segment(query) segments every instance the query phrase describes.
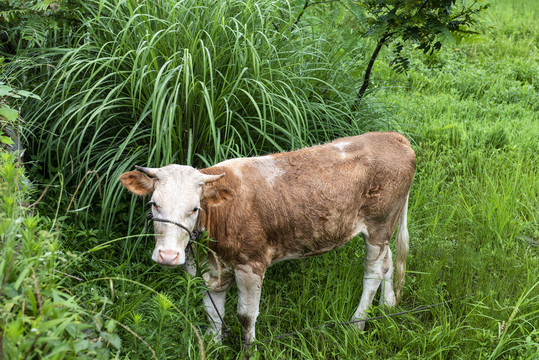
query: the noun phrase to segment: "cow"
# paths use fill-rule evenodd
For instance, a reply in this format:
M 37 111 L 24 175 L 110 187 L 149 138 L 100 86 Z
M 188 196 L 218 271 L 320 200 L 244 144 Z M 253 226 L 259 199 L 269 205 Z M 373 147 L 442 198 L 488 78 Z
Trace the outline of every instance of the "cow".
M 155 262 L 171 268 L 182 264 L 189 273 L 194 274 L 192 256 L 186 249 L 193 231 L 205 229 L 213 240 L 207 244 L 214 255 L 206 257 L 208 271 L 203 275 L 209 289 L 204 301 L 210 325 L 208 331 L 220 340 L 223 323 L 226 291 L 235 280 L 238 292 L 237 315 L 242 326 L 244 342 L 251 343 L 255 340 L 255 323 L 257 319 L 263 279 L 269 266 L 283 260 L 307 257 L 325 253 L 340 247 L 359 234 L 363 236 L 366 249 L 363 280 L 363 290 L 358 307 L 351 320 L 363 320 L 381 283 L 380 303 L 392 307 L 399 301 L 403 288 L 408 250 L 407 210 L 409 193 L 415 170 L 415 155 L 408 140 L 401 134 L 394 132 L 374 132 L 338 139 L 329 143 L 284 153 L 227 160 L 208 168 L 198 170 L 192 167 L 173 164 L 159 168 L 137 167 L 138 171 L 125 172 L 120 178 L 122 185 L 137 196 L 151 196 L 152 214 L 154 221 L 156 243 L 152 256 Z M 393 289 L 393 261 L 389 243 L 398 223 L 399 228 L 396 238 L 396 294 Z M 354 323 L 359 330 L 364 330 L 364 321 Z

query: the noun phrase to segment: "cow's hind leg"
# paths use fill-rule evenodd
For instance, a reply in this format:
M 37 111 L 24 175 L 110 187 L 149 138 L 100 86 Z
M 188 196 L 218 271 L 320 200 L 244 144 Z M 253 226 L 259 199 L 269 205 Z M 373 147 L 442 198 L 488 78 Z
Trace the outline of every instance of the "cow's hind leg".
M 388 264 L 388 260 L 391 255 L 389 248 L 389 241 L 375 241 L 379 239 L 372 236 L 365 236 L 366 251 L 363 281 L 363 290 L 360 303 L 351 320 L 360 320 L 366 318 L 366 312 L 372 303 L 375 295 L 381 283 L 389 269 L 385 268 Z M 366 323 L 362 321 L 355 324 L 360 331 L 364 329 Z M 393 291 L 391 287 L 391 295 Z
M 384 273 L 381 286 L 380 305 L 385 305 L 389 307 L 394 307 L 396 303 L 396 299 L 395 294 L 393 287 L 393 276 L 394 270 L 392 257 L 392 253 L 388 245 L 387 247 L 387 251 L 382 265 L 382 269 Z

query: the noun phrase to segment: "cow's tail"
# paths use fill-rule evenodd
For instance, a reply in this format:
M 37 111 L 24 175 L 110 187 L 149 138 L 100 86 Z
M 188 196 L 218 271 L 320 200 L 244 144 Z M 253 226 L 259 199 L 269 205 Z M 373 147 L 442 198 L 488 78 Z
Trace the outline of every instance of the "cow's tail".
M 402 290 L 405 282 L 406 262 L 409 251 L 409 235 L 407 227 L 407 220 L 408 204 L 409 192 L 408 194 L 401 213 L 396 241 L 396 277 L 395 281 L 396 289 L 396 302 L 399 302 L 402 294 Z

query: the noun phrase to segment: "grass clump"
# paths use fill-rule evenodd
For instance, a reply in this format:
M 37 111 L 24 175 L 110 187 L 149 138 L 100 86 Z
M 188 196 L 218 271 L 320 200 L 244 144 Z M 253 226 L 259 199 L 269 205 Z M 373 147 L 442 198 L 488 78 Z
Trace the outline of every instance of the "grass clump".
M 411 255 L 409 268 L 420 273 L 409 273 L 409 295 L 404 297 L 404 306 L 408 307 L 418 299 L 425 303 L 433 303 L 437 299 L 473 294 L 473 300 L 452 309 L 441 318 L 425 318 L 415 333 L 428 333 L 439 325 L 448 324 L 441 336 L 447 340 L 438 348 L 414 347 L 413 356 L 474 359 L 522 358 L 533 359 L 539 355 L 538 283 L 538 228 L 539 190 L 536 179 L 539 172 L 537 157 L 539 132 L 538 101 L 535 74 L 539 68 L 537 48 L 530 44 L 538 25 L 532 20 L 538 13 L 530 0 L 510 3 L 495 2 L 483 18 L 483 34 L 481 40 L 457 44 L 429 58 L 420 56 L 414 60 L 407 76 L 393 74 L 387 69 L 381 69 L 395 86 L 391 91 L 384 89 L 373 96 L 383 96 L 386 102 L 395 104 L 397 113 L 412 134 L 419 163 L 411 197 Z M 428 341 L 422 334 L 404 348 L 409 351 L 412 344 Z
M 341 63 L 332 62 L 332 55 L 337 49 L 323 37 L 311 34 L 308 29 L 290 28 L 296 14 L 286 3 L 237 0 L 208 2 L 195 0 L 154 2 L 112 1 L 81 2 L 80 21 L 84 30 L 76 47 L 66 49 L 48 80 L 40 83 L 35 90 L 44 100 L 27 105 L 24 110 L 31 131 L 36 137 L 33 150 L 39 163 L 47 163 L 46 174 L 62 173 L 66 183 L 74 187 L 85 179 L 76 200 L 81 208 L 98 197 L 99 185 L 85 176 L 90 169 L 104 179 L 101 222 L 108 230 L 112 229 L 121 195 L 120 187 L 115 181 L 122 172 L 132 169 L 134 164 L 157 166 L 174 163 L 203 167 L 228 158 L 299 148 L 347 134 L 359 133 L 372 126 L 369 107 L 364 105 L 357 113 L 352 111 L 355 82 L 345 75 L 346 70 Z M 362 121 L 355 118 L 360 112 Z

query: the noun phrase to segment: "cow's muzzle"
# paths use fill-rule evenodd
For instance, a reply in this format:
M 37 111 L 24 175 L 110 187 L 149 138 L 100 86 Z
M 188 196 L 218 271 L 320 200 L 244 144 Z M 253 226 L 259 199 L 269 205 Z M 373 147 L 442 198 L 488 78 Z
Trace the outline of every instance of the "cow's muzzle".
M 174 267 L 178 265 L 182 265 L 185 261 L 185 256 L 180 256 L 182 255 L 180 251 L 172 250 L 159 250 L 158 249 L 157 254 L 156 262 L 162 265 Z

